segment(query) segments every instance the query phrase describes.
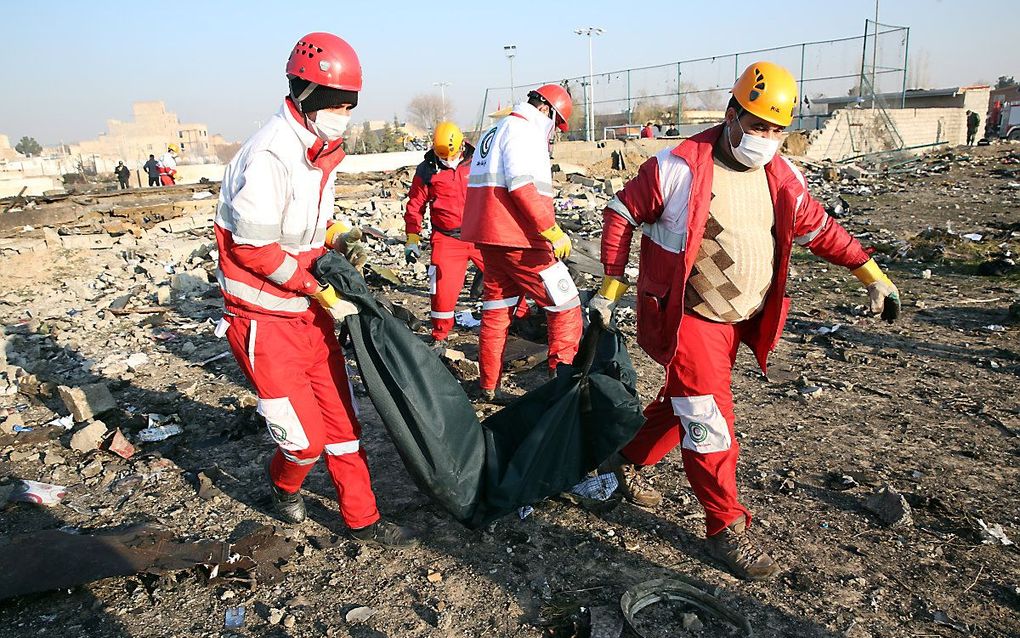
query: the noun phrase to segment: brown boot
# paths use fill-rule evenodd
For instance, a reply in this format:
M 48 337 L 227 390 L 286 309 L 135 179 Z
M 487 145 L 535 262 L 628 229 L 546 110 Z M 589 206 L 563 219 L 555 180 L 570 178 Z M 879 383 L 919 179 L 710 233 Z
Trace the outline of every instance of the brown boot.
M 607 471 L 611 470 L 615 475 L 619 483 L 620 491 L 628 501 L 641 507 L 650 508 L 656 508 L 661 502 L 662 498 L 661 494 L 651 486 L 645 477 L 641 475 L 641 468 L 625 459 L 621 454 L 615 453 L 604 465 Z
M 775 577 L 780 571 L 780 565 L 763 551 L 755 546 L 746 532 L 746 518 L 742 516 L 722 531 L 705 539 L 709 555 L 725 564 L 730 571 L 739 578 L 752 581 L 765 580 Z

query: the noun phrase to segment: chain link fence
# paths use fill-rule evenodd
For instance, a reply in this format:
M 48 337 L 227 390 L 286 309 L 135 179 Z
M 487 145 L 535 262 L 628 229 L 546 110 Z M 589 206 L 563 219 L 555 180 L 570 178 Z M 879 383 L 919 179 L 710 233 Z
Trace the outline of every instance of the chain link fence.
M 654 122 L 660 134 L 689 136 L 721 120 L 735 80 L 747 65 L 759 60 L 768 60 L 787 67 L 797 78 L 800 86 L 800 103 L 791 129 L 819 129 L 828 117 L 829 106 L 818 98 L 853 97 L 856 104 L 867 102 L 876 94 L 882 97 L 887 108 L 900 107 L 906 87 L 909 28 L 875 23 L 868 20 L 863 35 L 741 52 L 596 74 L 592 77 L 550 78 L 540 82 L 486 89 L 477 121 L 479 131 L 511 105 L 524 99 L 528 91 L 548 83 L 561 84 L 568 89 L 575 103 L 567 139 L 591 138 L 636 137 L 645 122 Z M 594 122 L 588 123 L 586 105 L 593 101 Z

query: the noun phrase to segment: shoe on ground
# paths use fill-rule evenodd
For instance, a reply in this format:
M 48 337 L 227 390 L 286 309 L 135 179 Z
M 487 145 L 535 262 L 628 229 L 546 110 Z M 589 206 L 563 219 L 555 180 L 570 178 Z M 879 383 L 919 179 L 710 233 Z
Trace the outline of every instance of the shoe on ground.
M 448 339 L 438 339 L 432 338 L 429 347 L 434 353 L 441 355 L 449 346 Z
M 411 547 L 417 544 L 416 533 L 412 529 L 398 525 L 390 521 L 381 518 L 374 523 L 362 528 L 348 530 L 352 539 L 363 545 L 372 545 L 386 548 L 399 549 Z
M 280 519 L 289 524 L 301 524 L 307 517 L 306 508 L 300 492 L 294 493 L 288 493 L 276 486 L 271 477 L 269 470 L 269 462 L 266 466 L 266 478 L 270 488 L 270 492 L 274 513 Z
M 628 461 L 620 453 L 616 453 L 600 468 L 601 472 L 613 471 L 619 483 L 619 490 L 628 501 L 638 506 L 651 509 L 657 507 L 662 501 L 662 494 L 654 489 L 642 473 L 642 468 Z
M 747 532 L 745 516 L 741 516 L 722 531 L 707 538 L 706 543 L 709 555 L 721 562 L 737 577 L 747 580 L 757 581 L 771 579 L 780 572 L 779 564 L 751 541 Z

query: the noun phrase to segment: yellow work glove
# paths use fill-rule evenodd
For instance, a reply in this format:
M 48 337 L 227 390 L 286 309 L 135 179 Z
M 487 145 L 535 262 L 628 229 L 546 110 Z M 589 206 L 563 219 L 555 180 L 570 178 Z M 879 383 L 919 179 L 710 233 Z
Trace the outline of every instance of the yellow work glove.
M 339 297 L 335 290 L 332 286 L 327 284 L 312 295 L 315 300 L 333 316 L 336 321 L 342 321 L 345 317 L 358 313 L 358 309 L 354 304 Z
M 557 259 L 562 259 L 569 256 L 572 248 L 571 241 L 557 223 L 550 228 L 539 233 L 552 244 L 554 254 Z
M 870 310 L 872 314 L 880 314 L 884 320 L 891 322 L 897 319 L 900 313 L 901 303 L 898 291 L 896 287 L 873 259 L 851 272 L 867 287 L 870 304 Z
M 325 242 L 326 246 L 339 252 L 360 272 L 367 261 L 368 255 L 362 242 L 362 233 L 360 228 L 352 228 L 342 221 L 337 221 L 326 230 Z
M 611 322 L 613 310 L 616 304 L 628 288 L 628 285 L 619 279 L 606 275 L 603 280 L 600 290 L 589 302 L 589 320 L 603 328 L 608 328 Z
M 408 233 L 404 248 L 405 261 L 409 264 L 417 262 L 420 259 L 422 252 L 420 245 L 421 240 L 420 235 L 413 233 Z

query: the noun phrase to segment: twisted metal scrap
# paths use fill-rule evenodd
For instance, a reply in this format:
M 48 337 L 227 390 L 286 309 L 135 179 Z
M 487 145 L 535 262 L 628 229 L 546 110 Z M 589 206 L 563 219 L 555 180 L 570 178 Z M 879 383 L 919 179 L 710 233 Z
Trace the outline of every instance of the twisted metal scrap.
M 634 616 L 647 607 L 662 601 L 678 601 L 687 603 L 698 608 L 713 617 L 725 621 L 741 631 L 743 636 L 750 638 L 753 634 L 749 621 L 740 613 L 722 603 L 719 599 L 688 583 L 678 579 L 653 579 L 637 584 L 624 593 L 620 600 L 621 609 L 630 627 L 640 636 L 645 636 L 637 627 Z

